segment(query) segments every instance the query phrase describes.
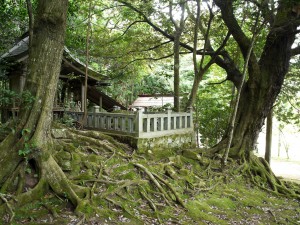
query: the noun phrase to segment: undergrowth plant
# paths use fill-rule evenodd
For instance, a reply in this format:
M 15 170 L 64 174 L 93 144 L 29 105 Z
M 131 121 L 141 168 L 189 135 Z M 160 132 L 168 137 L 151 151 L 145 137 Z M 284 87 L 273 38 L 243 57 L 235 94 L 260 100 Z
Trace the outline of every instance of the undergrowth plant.
M 26 162 L 27 164 L 28 162 L 28 157 L 31 152 L 32 154 L 32 150 L 37 147 L 35 143 L 31 143 L 29 140 L 29 138 L 31 131 L 30 129 L 23 129 L 21 133 L 22 136 L 24 140 L 24 144 L 22 149 L 21 150 L 20 148 L 18 152 L 19 156 L 25 157 L 24 158 Z

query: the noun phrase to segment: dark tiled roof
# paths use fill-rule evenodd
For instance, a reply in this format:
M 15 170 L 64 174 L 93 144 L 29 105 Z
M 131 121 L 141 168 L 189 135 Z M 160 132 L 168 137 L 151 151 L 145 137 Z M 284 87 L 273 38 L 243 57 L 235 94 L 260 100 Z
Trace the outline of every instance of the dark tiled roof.
M 108 96 L 99 90 L 95 87 L 88 86 L 88 96 L 87 96 L 89 100 L 98 105 L 99 105 L 100 99 L 101 96 L 102 100 L 102 107 L 107 111 L 112 111 L 114 106 L 119 106 L 121 110 L 126 110 L 126 107 L 125 107 L 118 102 L 112 98 Z
M 85 63 L 81 62 L 78 58 L 74 57 L 68 49 L 67 47 L 64 47 L 63 60 L 62 65 L 61 74 L 66 75 L 73 73 L 80 77 L 85 77 Z M 12 61 L 16 61 L 20 62 L 27 58 L 28 54 L 28 50 L 29 40 L 28 36 L 21 40 L 7 52 L 1 56 L 0 55 L 0 60 Z M 118 106 L 122 109 L 126 109 L 125 107 L 116 101 L 94 87 L 88 86 L 88 99 L 97 104 L 99 104 L 100 97 L 102 97 L 103 107 L 105 110 L 110 111 L 112 110 L 114 106 Z M 107 82 L 107 77 L 102 75 L 90 68 L 88 68 L 89 83 L 94 83 L 92 84 L 100 83 L 106 80 Z M 1 70 L 0 73 L 1 76 Z
M 0 61 L 4 59 L 4 60 L 9 61 L 23 61 L 26 57 L 27 59 L 28 53 L 29 38 L 28 36 L 22 39 L 16 44 L 7 52 L 0 56 Z M 73 72 L 78 75 L 84 76 L 85 74 L 85 63 L 81 62 L 79 59 L 72 55 L 68 48 L 65 45 L 64 49 L 64 53 L 63 53 L 65 65 L 67 67 L 66 71 Z M 107 78 L 91 68 L 88 68 L 88 72 L 89 78 L 93 79 L 97 81 Z
M 7 52 L 3 54 L 0 58 L 1 59 L 6 59 L 15 58 L 22 55 L 23 53 L 27 54 L 28 51 L 29 37 L 25 37 L 14 46 Z

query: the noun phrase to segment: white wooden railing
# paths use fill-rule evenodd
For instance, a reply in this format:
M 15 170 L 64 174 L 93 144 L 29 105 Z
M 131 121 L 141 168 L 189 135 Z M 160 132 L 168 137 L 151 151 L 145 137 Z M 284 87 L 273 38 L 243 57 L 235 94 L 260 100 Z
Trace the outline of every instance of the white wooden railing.
M 150 138 L 157 137 L 170 134 L 183 133 L 189 132 L 193 131 L 193 124 L 192 111 L 186 112 L 173 112 L 170 108 L 165 112 L 157 113 L 143 112 L 139 108 L 136 112 L 120 113 L 113 113 L 99 112 L 99 107 L 95 105 L 93 113 L 89 113 L 87 117 L 87 122 L 85 126 L 87 128 L 100 130 L 108 132 L 124 134 L 137 137 L 146 138 Z M 73 118 L 78 121 L 82 118 L 83 114 L 82 112 L 70 112 Z

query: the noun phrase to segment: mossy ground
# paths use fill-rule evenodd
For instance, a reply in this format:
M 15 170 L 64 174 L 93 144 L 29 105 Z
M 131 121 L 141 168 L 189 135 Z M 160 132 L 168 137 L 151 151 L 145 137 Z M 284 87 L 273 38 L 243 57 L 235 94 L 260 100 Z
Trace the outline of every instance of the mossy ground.
M 55 157 L 71 181 L 75 184 L 90 188 L 91 192 L 86 199 L 90 203 L 80 210 L 86 213 L 86 217 L 77 216 L 74 212 L 74 207 L 62 196 L 57 196 L 49 192 L 42 200 L 31 203 L 15 210 L 15 215 L 12 224 L 188 224 L 300 224 L 300 205 L 298 200 L 289 197 L 273 194 L 255 186 L 245 174 L 241 174 L 240 166 L 232 161 L 226 170 L 221 171 L 219 159 L 214 160 L 199 155 L 196 149 L 185 150 L 179 149 L 153 149 L 145 154 L 138 154 L 133 150 L 100 134 L 101 147 L 95 143 L 91 143 L 86 137 L 98 135 L 94 132 L 81 132 L 82 138 L 75 136 L 64 139 L 58 140 Z M 161 186 L 165 195 L 151 179 L 147 171 L 152 175 Z M 300 189 L 299 185 L 290 183 L 289 188 Z M 176 198 L 175 194 L 183 201 L 183 206 Z M 172 187 L 173 191 L 168 186 Z

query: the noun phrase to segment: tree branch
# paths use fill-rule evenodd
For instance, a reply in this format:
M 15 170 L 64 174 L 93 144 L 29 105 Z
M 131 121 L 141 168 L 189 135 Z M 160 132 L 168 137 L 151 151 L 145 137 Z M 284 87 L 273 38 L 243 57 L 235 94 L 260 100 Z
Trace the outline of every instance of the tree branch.
M 204 56 L 206 51 L 208 47 L 209 44 L 211 46 L 209 37 L 212 21 L 214 17 L 214 15 L 212 11 L 212 10 L 208 4 L 208 6 L 210 14 L 207 28 L 206 31 L 207 32 L 204 32 L 205 41 L 204 44 L 204 53 L 202 58 L 201 59 L 200 66 L 200 70 L 203 70 Z M 208 69 L 213 62 L 211 60 L 211 63 L 207 64 L 205 67 L 205 69 Z M 209 65 L 208 67 L 206 66 Z
M 220 59 L 219 54 L 225 47 L 225 46 L 231 35 L 231 34 L 232 33 L 228 32 L 225 38 L 220 46 L 215 52 L 215 53 L 210 60 L 206 65 L 204 68 L 204 70 L 207 70 L 216 60 L 218 56 Z M 212 47 L 209 41 L 209 49 L 212 49 Z M 229 58 L 229 55 L 228 56 Z
M 213 0 L 216 4 L 221 10 L 222 18 L 229 30 L 232 34 L 233 36 L 240 48 L 244 57 L 245 58 L 250 45 L 250 41 L 249 39 L 242 30 L 234 16 L 233 6 L 232 4 L 232 0 Z
M 128 26 L 123 33 L 116 38 L 115 38 L 112 40 L 104 44 L 106 45 L 114 42 L 117 41 L 125 35 L 133 25 L 136 25 L 134 24 L 145 22 L 144 20 L 137 20 L 139 21 L 135 21 L 128 25 Z
M 146 60 L 157 61 L 168 58 L 172 57 L 175 54 L 171 53 L 173 54 L 166 55 L 158 58 L 148 57 L 143 58 L 139 58 L 132 60 L 129 62 L 124 66 L 118 69 L 122 70 L 129 66 L 131 64 L 138 61 L 142 61 Z
M 234 15 L 233 6 L 233 0 L 214 0 L 214 1 L 221 10 L 222 18 L 238 45 L 243 55 L 244 61 L 246 61 L 248 50 L 249 49 L 251 45 L 251 41 L 250 40 L 243 31 L 237 21 Z M 258 60 L 253 51 L 252 53 L 251 51 L 248 65 L 249 69 L 249 73 L 250 79 L 253 74 L 258 74 L 260 69 L 260 67 L 258 63 Z M 263 23 L 259 26 L 260 11 L 259 11 L 256 16 L 255 23 L 253 26 L 253 32 L 252 32 L 254 36 L 257 36 L 265 24 Z
M 219 56 L 215 56 L 217 55 L 211 45 L 210 45 L 208 49 L 209 50 L 205 52 L 206 55 L 210 55 L 215 57 L 215 62 L 227 72 L 227 79 L 231 81 L 235 84 L 236 88 L 239 84 L 242 76 L 242 74 L 236 66 L 235 64 L 227 52 L 221 50 L 217 52 L 224 57 L 222 58 Z M 129 3 L 126 2 L 122 0 L 117 0 L 122 3 L 123 3 L 122 7 L 123 6 L 130 8 L 141 16 L 142 16 L 146 23 L 151 26 L 154 30 L 158 32 L 165 37 L 172 41 L 174 41 L 174 36 L 169 34 L 161 29 L 157 26 L 151 21 L 150 21 L 144 13 Z M 185 48 L 191 52 L 195 51 L 197 55 L 202 55 L 204 54 L 204 50 L 196 50 L 192 47 L 184 43 L 180 42 L 181 47 Z
M 190 14 L 190 15 L 195 22 L 194 33 L 193 51 L 193 60 L 194 70 L 194 74 L 198 74 L 197 59 L 197 53 L 196 51 L 198 43 L 198 32 L 200 21 L 200 10 L 201 12 L 200 2 L 201 1 L 197 0 L 197 8 L 196 12 L 197 12 L 196 18 L 192 17 L 193 15 L 190 11 L 188 6 L 187 8 L 188 14 Z
M 29 47 L 30 49 L 32 45 L 33 33 L 33 29 L 34 23 L 33 12 L 31 0 L 26 0 L 28 14 L 29 20 Z
M 223 81 L 211 83 L 208 83 L 208 85 L 216 85 L 221 84 L 227 81 L 229 79 L 224 79 Z
M 262 13 L 262 15 L 265 21 L 269 23 L 271 25 L 273 25 L 275 16 L 274 13 L 275 8 L 274 6 L 274 2 L 269 0 L 264 0 L 260 3 L 256 0 L 247 0 L 257 6 Z M 269 8 L 269 3 L 271 6 L 271 11 Z

